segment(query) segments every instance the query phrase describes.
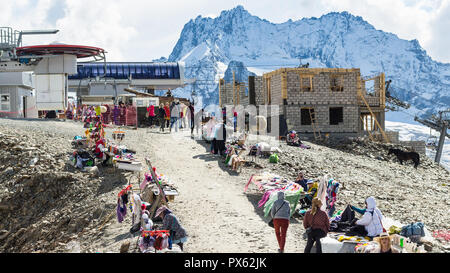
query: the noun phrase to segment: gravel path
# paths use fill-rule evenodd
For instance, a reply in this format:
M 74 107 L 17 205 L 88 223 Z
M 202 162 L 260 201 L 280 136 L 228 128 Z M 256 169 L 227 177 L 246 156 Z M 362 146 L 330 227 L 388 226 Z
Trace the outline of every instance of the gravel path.
M 137 151 L 137 156 L 142 159 L 147 156 L 160 173 L 167 175 L 175 184 L 180 194 L 170 206 L 189 234 L 189 240 L 185 245 L 185 252 L 249 253 L 253 252 L 264 253 L 276 252 L 278 247 L 274 232 L 266 223 L 262 208 L 258 208 L 257 204 L 262 195 L 252 186 L 245 195 L 243 189 L 250 175 L 261 171 L 253 168 L 244 168 L 242 173 L 238 175 L 225 166 L 220 158 L 207 152 L 209 145 L 181 134 L 176 136 L 153 129 L 125 129 L 126 133 L 124 144 Z M 337 208 L 342 209 L 348 203 L 363 206 L 364 198 L 371 195 L 376 196 L 380 208 L 385 215 L 405 223 L 422 220 L 430 230 L 450 229 L 450 201 L 448 201 L 450 185 L 450 177 L 449 172 L 427 160 L 423 161 L 417 170 L 410 165 L 400 165 L 392 159 L 376 159 L 384 153 L 374 154 L 353 154 L 310 143 L 312 150 L 302 150 L 282 145 L 283 152 L 280 164 L 268 164 L 268 160 L 260 159 L 259 163 L 269 170 L 292 179 L 295 174 L 302 169 L 310 179 L 328 173 L 343 184 L 338 196 Z M 118 252 L 121 244 L 128 239 L 134 244 L 136 238 L 131 239 L 129 232 L 131 222 L 129 214 L 123 223 L 119 224 L 114 216 L 100 229 L 90 230 L 74 239 L 75 245 L 79 244 L 82 252 Z M 71 147 L 67 144 L 76 135 L 82 135 L 84 130 L 80 123 L 69 121 L 32 121 L 0 119 L 0 126 L 54 135 L 55 147 Z M 302 235 L 304 231 L 301 220 L 293 218 L 287 236 L 286 252 L 302 253 L 305 245 Z M 113 180 L 102 186 L 106 189 L 99 194 L 99 202 L 103 202 L 106 207 L 115 209 L 117 193 L 123 184 Z M 131 173 L 127 174 L 116 179 L 129 179 Z M 107 136 L 111 137 L 112 128 L 107 128 Z M 100 169 L 105 173 L 109 169 Z

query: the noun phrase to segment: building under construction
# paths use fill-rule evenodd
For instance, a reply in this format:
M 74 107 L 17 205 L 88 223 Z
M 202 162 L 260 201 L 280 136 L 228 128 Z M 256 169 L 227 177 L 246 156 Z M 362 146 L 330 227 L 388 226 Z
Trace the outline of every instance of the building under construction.
M 268 123 L 275 118 L 280 119 L 280 136 L 285 135 L 288 130 L 295 130 L 301 135 L 313 136 L 318 139 L 328 136 L 357 136 L 368 135 L 372 138 L 379 137 L 388 139 L 385 131 L 385 77 L 384 73 L 368 77 L 361 77 L 360 69 L 328 68 L 283 68 L 258 76 L 249 76 L 248 84 L 236 82 L 228 83 L 221 79 L 219 86 L 219 102 L 220 106 L 233 105 L 278 106 L 279 112 L 277 118 L 273 115 L 268 119 Z

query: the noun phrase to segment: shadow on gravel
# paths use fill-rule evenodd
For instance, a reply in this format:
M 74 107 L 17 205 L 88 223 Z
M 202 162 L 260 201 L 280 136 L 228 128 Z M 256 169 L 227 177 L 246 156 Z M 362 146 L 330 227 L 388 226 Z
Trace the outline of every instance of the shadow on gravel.
M 114 171 L 109 167 L 103 168 L 99 167 L 101 175 L 101 183 L 98 189 L 96 194 L 99 195 L 113 191 L 114 189 L 125 185 L 128 183 L 128 179 L 122 171 L 118 170 Z
M 127 233 L 121 234 L 119 235 L 114 238 L 114 242 L 122 241 L 123 240 L 128 239 L 132 239 L 138 237 L 138 233 L 133 234 L 129 232 L 125 232 Z

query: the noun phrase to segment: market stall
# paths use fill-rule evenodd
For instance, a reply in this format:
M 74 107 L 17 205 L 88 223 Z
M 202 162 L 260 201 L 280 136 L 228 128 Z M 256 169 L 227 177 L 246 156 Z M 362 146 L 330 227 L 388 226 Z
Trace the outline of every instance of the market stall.
M 263 193 L 262 198 L 258 203 L 258 207 L 264 207 L 264 216 L 268 217 L 273 204 L 277 199 L 277 191 L 284 191 L 285 195 L 285 199 L 290 203 L 291 209 L 291 216 L 293 215 L 299 202 L 299 200 L 305 196 L 305 193 L 302 187 L 298 184 L 282 177 L 278 175 L 267 172 L 257 175 L 255 174 L 251 176 L 244 189 L 245 193 L 248 189 L 249 185 L 252 183 L 258 187 L 259 191 Z

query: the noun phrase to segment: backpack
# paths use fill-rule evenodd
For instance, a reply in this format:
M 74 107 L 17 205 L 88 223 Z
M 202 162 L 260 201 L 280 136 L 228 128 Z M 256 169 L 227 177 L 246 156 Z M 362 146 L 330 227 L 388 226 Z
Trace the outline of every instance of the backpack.
M 415 222 L 417 223 L 412 223 L 408 225 L 402 227 L 400 234 L 402 236 L 406 237 L 417 236 L 421 236 L 421 237 L 425 236 L 424 229 L 424 224 L 420 222 Z
M 269 161 L 271 163 L 278 163 L 279 160 L 278 155 L 279 154 L 275 153 L 271 155 L 270 154 Z

